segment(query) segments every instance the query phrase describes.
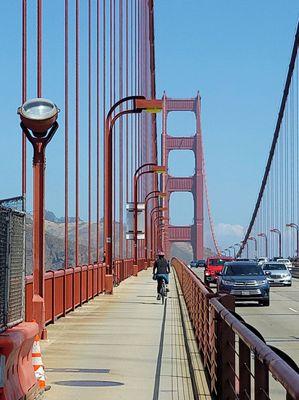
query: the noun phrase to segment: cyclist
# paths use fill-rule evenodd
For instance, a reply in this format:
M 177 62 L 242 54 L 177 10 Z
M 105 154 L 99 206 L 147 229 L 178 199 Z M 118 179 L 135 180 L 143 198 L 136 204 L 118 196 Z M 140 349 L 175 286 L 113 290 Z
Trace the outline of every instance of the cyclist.
M 155 261 L 153 269 L 153 273 L 157 280 L 157 300 L 160 300 L 160 292 L 162 285 L 162 281 L 164 280 L 166 285 L 168 285 L 169 281 L 169 276 L 168 276 L 170 272 L 169 262 L 165 259 L 163 251 L 159 251 L 157 255 L 157 259 Z M 166 287 L 166 291 L 169 291 L 168 287 L 167 289 Z

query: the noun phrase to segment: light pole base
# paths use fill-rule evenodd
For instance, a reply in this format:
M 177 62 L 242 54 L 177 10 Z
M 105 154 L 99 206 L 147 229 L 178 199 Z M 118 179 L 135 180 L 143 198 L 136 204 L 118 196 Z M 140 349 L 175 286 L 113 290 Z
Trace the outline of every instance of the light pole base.
M 136 265 L 133 265 L 133 276 L 138 276 L 138 265 L 134 264 Z
M 113 275 L 110 275 L 106 274 L 105 277 L 105 293 L 108 294 L 113 294 Z
M 33 317 L 34 321 L 38 324 L 39 328 L 39 335 L 42 341 L 47 339 L 47 331 L 45 325 L 45 309 L 44 298 L 43 298 L 39 295 L 35 294 L 32 301 L 33 307 Z

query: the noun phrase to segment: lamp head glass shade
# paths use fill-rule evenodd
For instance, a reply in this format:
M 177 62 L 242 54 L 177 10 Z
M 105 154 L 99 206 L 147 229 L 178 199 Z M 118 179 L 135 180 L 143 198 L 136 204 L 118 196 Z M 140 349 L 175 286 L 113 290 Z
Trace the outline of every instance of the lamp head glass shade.
M 53 125 L 57 118 L 58 112 L 60 111 L 56 105 L 51 101 L 47 99 L 41 98 L 35 98 L 26 101 L 22 106 L 18 108 L 18 113 L 21 119 L 25 126 L 33 132 L 37 136 L 45 134 L 48 129 Z

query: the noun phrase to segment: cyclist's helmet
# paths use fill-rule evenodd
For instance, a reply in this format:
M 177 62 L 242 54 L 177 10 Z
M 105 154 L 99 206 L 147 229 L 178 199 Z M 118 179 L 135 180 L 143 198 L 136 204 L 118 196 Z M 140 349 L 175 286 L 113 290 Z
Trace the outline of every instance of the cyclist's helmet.
M 157 256 L 164 256 L 165 255 L 163 251 L 161 249 L 159 252 L 158 250 Z

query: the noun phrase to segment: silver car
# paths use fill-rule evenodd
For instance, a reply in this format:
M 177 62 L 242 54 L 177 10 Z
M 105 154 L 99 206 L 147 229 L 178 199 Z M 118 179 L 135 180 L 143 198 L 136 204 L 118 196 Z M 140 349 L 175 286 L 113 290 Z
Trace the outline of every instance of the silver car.
M 292 284 L 292 276 L 289 270 L 285 264 L 284 263 L 276 262 L 268 262 L 264 264 L 263 263 L 262 267 L 265 274 L 270 285 L 274 285 L 291 286 Z

